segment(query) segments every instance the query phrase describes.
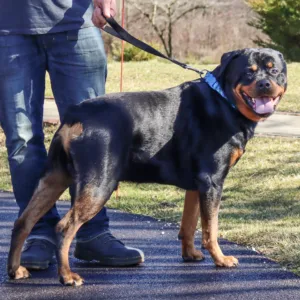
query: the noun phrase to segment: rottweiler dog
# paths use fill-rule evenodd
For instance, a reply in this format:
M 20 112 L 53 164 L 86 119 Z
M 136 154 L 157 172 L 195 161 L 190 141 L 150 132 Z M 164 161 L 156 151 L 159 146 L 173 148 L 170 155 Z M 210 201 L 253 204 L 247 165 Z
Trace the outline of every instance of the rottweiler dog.
M 287 68 L 282 54 L 272 49 L 244 49 L 227 53 L 223 55 L 219 66 L 202 78 L 182 84 L 176 87 L 160 91 L 121 93 L 112 94 L 85 101 L 69 109 L 53 138 L 49 151 L 47 167 L 27 208 L 14 224 L 8 261 L 8 275 L 14 279 L 30 277 L 28 271 L 20 265 L 20 256 L 23 243 L 36 222 L 51 208 L 62 193 L 72 184 L 76 184 L 76 194 L 74 205 L 57 225 L 58 269 L 61 283 L 65 285 L 82 285 L 83 279 L 77 274 L 70 271 L 68 253 L 71 242 L 80 226 L 96 215 L 108 200 L 120 181 L 168 184 L 187 190 L 181 228 L 179 234 L 182 241 L 182 255 L 185 260 L 202 260 L 203 254 L 194 248 L 194 234 L 199 216 L 201 216 L 202 234 L 202 245 L 208 250 L 217 266 L 224 267 L 234 267 L 239 263 L 234 256 L 224 256 L 218 244 L 218 216 L 224 180 L 230 169 L 244 153 L 247 142 L 253 137 L 257 122 L 265 119 L 274 112 L 287 86 Z

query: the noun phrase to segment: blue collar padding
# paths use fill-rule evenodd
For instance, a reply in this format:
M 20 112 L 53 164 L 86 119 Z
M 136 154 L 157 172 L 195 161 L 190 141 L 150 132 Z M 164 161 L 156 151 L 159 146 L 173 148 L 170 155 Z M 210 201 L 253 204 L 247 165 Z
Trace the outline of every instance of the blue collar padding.
M 215 77 L 211 72 L 207 72 L 204 78 L 203 78 L 206 83 L 214 90 L 220 95 L 222 96 L 222 98 L 226 100 L 232 107 L 232 108 L 237 109 L 236 105 L 230 102 L 228 98 L 226 96 L 224 92 L 219 83 Z

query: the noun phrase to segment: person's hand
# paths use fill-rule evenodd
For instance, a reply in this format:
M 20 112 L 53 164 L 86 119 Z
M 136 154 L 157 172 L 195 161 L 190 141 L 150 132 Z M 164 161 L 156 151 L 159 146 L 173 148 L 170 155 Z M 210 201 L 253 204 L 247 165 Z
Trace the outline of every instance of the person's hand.
M 94 11 L 92 17 L 92 21 L 96 27 L 102 28 L 105 26 L 106 22 L 105 18 L 103 16 L 107 18 L 112 16 L 113 18 L 116 14 L 116 1 L 114 0 L 94 0 Z

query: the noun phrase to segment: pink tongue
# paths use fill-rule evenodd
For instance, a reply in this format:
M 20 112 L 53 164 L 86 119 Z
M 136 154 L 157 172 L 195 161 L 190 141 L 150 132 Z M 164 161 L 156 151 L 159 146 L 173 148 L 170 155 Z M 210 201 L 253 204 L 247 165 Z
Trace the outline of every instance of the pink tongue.
M 275 110 L 274 109 L 273 99 L 268 97 L 262 97 L 260 98 L 254 98 L 256 104 L 255 107 L 255 111 L 260 114 L 271 113 Z

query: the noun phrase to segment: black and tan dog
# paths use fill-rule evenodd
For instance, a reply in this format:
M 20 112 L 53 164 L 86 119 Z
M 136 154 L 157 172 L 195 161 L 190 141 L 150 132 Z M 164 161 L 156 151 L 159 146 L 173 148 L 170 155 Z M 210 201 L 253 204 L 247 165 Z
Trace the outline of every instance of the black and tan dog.
M 218 224 L 218 214 L 224 180 L 229 170 L 244 153 L 246 144 L 253 135 L 257 122 L 266 118 L 272 114 L 286 89 L 286 65 L 282 56 L 279 52 L 269 49 L 245 49 L 224 54 L 220 65 L 203 79 L 184 83 L 177 87 L 161 91 L 112 94 L 85 101 L 69 110 L 54 137 L 49 151 L 48 166 L 36 189 L 32 199 L 24 212 L 14 225 L 8 262 L 8 275 L 15 279 L 29 277 L 28 271 L 20 265 L 20 254 L 24 241 L 39 218 L 45 214 L 69 185 L 75 182 L 77 189 L 76 198 L 73 206 L 57 226 L 58 244 L 58 267 L 61 284 L 70 285 L 81 285 L 83 281 L 81 277 L 70 270 L 68 256 L 70 244 L 80 226 L 98 213 L 116 188 L 119 181 L 152 182 L 175 185 L 187 191 L 185 205 L 181 228 L 179 235 L 182 240 L 182 254 L 185 259 L 203 259 L 202 253 L 194 248 L 194 236 L 200 208 L 202 231 L 202 244 L 209 251 L 217 266 L 232 267 L 238 264 L 237 259 L 231 256 L 224 256 L 217 242 Z

